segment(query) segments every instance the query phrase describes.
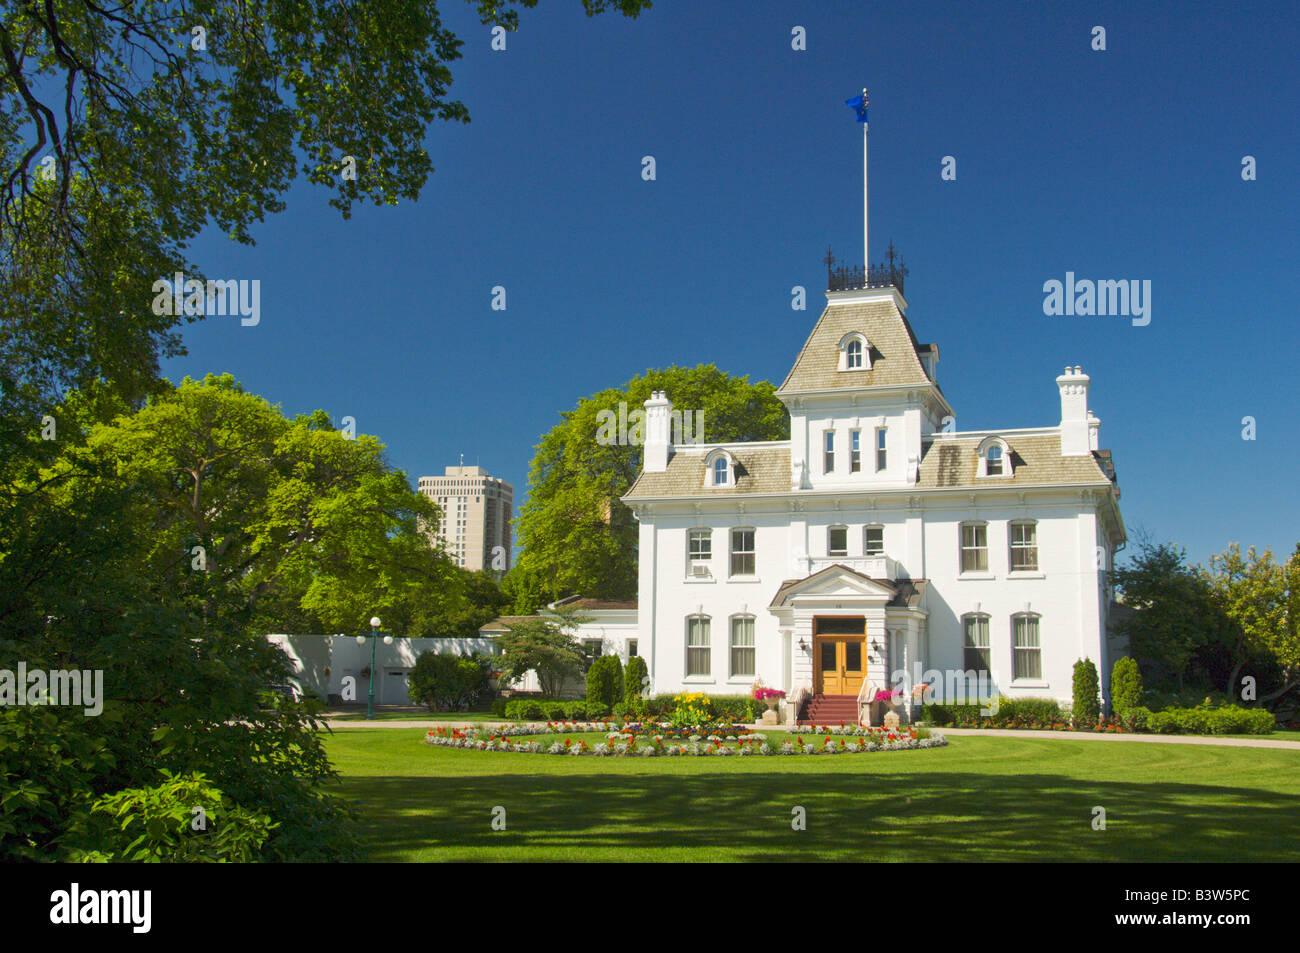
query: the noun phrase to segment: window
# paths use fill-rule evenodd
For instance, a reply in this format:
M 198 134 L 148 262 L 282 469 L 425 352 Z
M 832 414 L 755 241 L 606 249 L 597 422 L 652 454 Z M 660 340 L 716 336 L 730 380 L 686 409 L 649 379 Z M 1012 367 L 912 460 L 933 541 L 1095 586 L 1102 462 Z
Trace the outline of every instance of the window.
M 736 617 L 731 620 L 730 675 L 734 677 L 748 676 L 752 677 L 755 673 L 755 634 L 753 617 Z
M 710 633 L 708 617 L 697 616 L 688 618 L 686 676 L 707 676 L 711 674 L 710 657 Z
M 630 639 L 628 642 L 628 658 L 635 657 L 638 655 L 638 639 Z
M 987 535 L 987 526 L 982 523 L 963 523 L 961 527 L 961 572 L 986 572 L 988 568 Z
M 1038 567 L 1036 535 L 1036 524 L 1032 522 L 1012 522 L 1010 526 L 1010 571 L 1037 571 Z
M 853 370 L 863 368 L 863 349 L 862 342 L 857 339 L 849 340 L 846 350 L 846 369 Z
M 983 477 L 999 477 L 1008 478 L 1012 476 L 1013 462 L 1009 448 L 1005 440 L 997 436 L 988 436 L 980 444 L 978 450 L 979 459 L 978 476 Z
M 887 466 L 886 433 L 886 428 L 877 428 L 876 433 L 877 438 L 876 445 L 876 471 L 879 472 L 885 470 Z
M 847 555 L 847 527 L 841 526 L 828 527 L 828 554 L 832 556 L 842 556 Z
M 841 338 L 839 343 L 838 364 L 838 370 L 843 371 L 870 370 L 870 346 L 867 340 L 860 332 L 850 331 Z
M 583 650 L 585 654 L 591 657 L 598 657 L 602 655 L 603 643 L 601 639 L 588 639 L 583 641 Z
M 826 430 L 824 433 L 824 467 L 823 472 L 830 475 L 834 470 L 834 430 Z
M 731 534 L 731 561 L 730 571 L 731 575 L 755 575 L 755 531 L 751 529 L 734 529 Z
M 883 527 L 879 526 L 867 526 L 864 530 L 864 555 L 880 555 L 884 553 L 883 540 Z
M 1013 679 L 1041 679 L 1041 650 L 1039 636 L 1039 617 L 1030 613 L 1013 616 Z
M 850 471 L 856 473 L 861 471 L 861 430 L 855 429 L 850 431 Z
M 688 561 L 691 566 L 708 562 L 711 558 L 711 548 L 712 532 L 709 528 L 702 529 L 690 529 L 688 536 Z
M 989 637 L 989 619 L 988 615 L 970 614 L 963 617 L 964 633 L 964 670 L 987 673 L 991 671 L 991 657 Z
M 720 456 L 714 460 L 712 465 L 713 483 L 716 486 L 722 486 L 726 485 L 728 481 L 727 476 L 728 467 L 727 458 Z

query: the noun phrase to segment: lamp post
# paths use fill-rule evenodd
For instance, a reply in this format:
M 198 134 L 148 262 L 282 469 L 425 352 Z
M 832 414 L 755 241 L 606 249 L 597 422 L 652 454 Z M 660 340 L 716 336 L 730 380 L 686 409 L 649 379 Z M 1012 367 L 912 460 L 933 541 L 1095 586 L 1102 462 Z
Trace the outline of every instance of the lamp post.
M 371 633 L 370 637 L 371 645 L 370 680 L 366 719 L 374 719 L 373 708 L 375 661 L 376 641 L 379 636 L 381 621 L 377 615 L 370 619 Z M 358 635 L 356 639 L 358 644 L 364 645 L 367 635 Z M 386 645 L 392 644 L 392 635 L 384 635 L 383 640 Z

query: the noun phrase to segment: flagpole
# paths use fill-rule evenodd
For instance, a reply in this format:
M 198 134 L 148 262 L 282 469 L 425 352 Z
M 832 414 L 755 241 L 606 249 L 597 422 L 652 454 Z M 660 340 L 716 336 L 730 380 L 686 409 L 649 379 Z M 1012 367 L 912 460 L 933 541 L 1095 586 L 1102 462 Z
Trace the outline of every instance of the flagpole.
M 870 265 L 869 246 L 868 188 L 868 122 L 864 121 L 863 126 L 863 211 L 864 259 L 864 281 L 869 280 L 869 269 Z M 867 90 L 865 87 L 862 92 L 864 109 L 867 103 Z

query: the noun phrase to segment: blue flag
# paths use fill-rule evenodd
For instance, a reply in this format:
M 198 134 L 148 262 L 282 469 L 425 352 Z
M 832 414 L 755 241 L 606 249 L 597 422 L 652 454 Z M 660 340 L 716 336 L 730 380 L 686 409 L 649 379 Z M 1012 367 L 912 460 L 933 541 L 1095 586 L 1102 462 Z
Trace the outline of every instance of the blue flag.
M 869 101 L 864 94 L 861 94 L 845 101 L 845 104 L 855 109 L 858 121 L 864 123 L 868 122 L 868 109 Z

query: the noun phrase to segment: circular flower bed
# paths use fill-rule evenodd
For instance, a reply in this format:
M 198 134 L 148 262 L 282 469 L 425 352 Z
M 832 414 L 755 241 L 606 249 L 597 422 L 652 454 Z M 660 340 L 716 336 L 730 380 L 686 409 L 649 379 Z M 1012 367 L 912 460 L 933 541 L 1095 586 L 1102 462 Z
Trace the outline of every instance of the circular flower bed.
M 942 735 L 932 736 L 924 729 L 910 728 L 893 731 L 876 728 L 843 729 L 805 738 L 801 735 L 775 745 L 769 744 L 765 735 L 751 732 L 742 735 L 690 734 L 685 740 L 660 733 L 608 733 L 606 743 L 591 744 L 585 739 L 558 738 L 550 742 L 533 739 L 511 742 L 511 736 L 542 734 L 538 729 L 521 730 L 524 726 L 488 726 L 474 729 L 437 728 L 427 731 L 426 743 L 437 746 L 475 750 L 581 756 L 638 756 L 645 757 L 718 756 L 727 757 L 840 754 L 921 749 L 944 746 L 948 742 Z M 603 730 L 609 726 L 597 723 L 552 723 L 550 732 Z

